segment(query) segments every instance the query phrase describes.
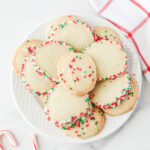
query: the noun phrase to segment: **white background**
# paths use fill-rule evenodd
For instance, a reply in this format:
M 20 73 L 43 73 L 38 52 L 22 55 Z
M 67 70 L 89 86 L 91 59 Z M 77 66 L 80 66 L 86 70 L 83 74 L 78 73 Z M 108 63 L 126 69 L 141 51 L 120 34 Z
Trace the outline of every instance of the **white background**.
M 137 106 L 135 112 L 125 125 L 115 133 L 108 137 L 100 141 L 88 144 L 79 144 L 77 145 L 73 144 L 61 143 L 57 141 L 50 140 L 43 136 L 38 133 L 27 124 L 23 119 L 17 110 L 12 98 L 10 87 L 10 72 L 12 57 L 17 47 L 24 39 L 29 32 L 33 30 L 36 26 L 45 22 L 56 16 L 62 15 L 66 13 L 81 13 L 93 15 L 98 15 L 93 8 L 92 8 L 87 0 L 29 0 L 0 0 L 0 65 L 0 125 L 0 129 L 7 129 L 13 132 L 18 140 L 19 146 L 13 149 L 20 150 L 31 150 L 33 149 L 30 137 L 31 133 L 36 133 L 38 136 L 39 146 L 40 150 L 84 150 L 82 149 L 91 150 L 111 150 L 113 149 L 118 150 L 122 149 L 123 150 L 131 149 L 142 150 L 150 150 L 150 102 L 150 83 L 147 83 L 143 78 L 143 86 L 142 93 L 140 101 Z M 6 150 L 10 150 L 12 149 L 6 137 L 2 138 L 3 144 Z

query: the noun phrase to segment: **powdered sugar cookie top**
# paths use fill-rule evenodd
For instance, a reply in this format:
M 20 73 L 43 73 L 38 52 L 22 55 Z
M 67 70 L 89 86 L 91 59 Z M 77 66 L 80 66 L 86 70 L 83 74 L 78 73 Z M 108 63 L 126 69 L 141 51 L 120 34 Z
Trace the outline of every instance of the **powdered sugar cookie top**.
M 92 90 L 95 86 L 97 77 L 96 68 L 96 67 L 92 59 L 88 55 L 79 53 L 67 53 L 60 58 L 57 65 L 57 71 L 59 78 L 60 82 L 62 82 L 68 90 L 72 93 L 80 96 L 85 94 Z
M 50 37 L 51 40 L 57 40 L 66 42 L 76 50 L 74 51 L 80 52 L 88 45 L 95 41 L 95 35 L 93 29 L 89 25 L 84 22 L 82 22 L 78 20 L 72 20 L 70 21 L 66 21 L 63 23 L 58 25 L 53 31 L 53 32 Z
M 100 40 L 102 41 L 95 42 L 83 50 L 83 53 L 87 54 L 91 56 L 95 63 L 97 68 L 98 80 L 102 80 L 115 78 L 124 72 L 127 64 L 127 56 L 126 52 L 121 45 L 111 41 L 107 40 Z

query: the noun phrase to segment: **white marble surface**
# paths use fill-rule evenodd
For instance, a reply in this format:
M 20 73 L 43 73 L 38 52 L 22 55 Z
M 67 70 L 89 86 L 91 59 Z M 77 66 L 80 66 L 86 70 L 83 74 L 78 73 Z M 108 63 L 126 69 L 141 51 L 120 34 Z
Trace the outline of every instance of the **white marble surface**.
M 141 98 L 135 112 L 125 125 L 121 128 L 115 133 L 108 137 L 100 141 L 88 144 L 72 144 L 62 143 L 52 140 L 50 140 L 38 133 L 27 124 L 23 119 L 17 110 L 12 98 L 10 87 L 10 68 L 12 57 L 18 44 L 23 40 L 27 33 L 31 31 L 38 25 L 48 20 L 52 17 L 61 15 L 65 13 L 83 13 L 95 15 L 98 15 L 89 4 L 88 0 L 54 0 L 56 1 L 48 0 L 4 0 L 0 0 L 0 41 L 1 45 L 0 64 L 1 71 L 0 72 L 0 92 L 0 129 L 8 129 L 14 133 L 19 143 L 19 147 L 13 148 L 12 149 L 5 136 L 3 139 L 3 142 L 5 146 L 6 150 L 16 149 L 17 150 L 31 150 L 33 149 L 30 137 L 31 134 L 36 132 L 38 136 L 40 150 L 84 150 L 82 149 L 91 150 L 111 150 L 113 149 L 118 150 L 122 149 L 123 150 L 131 149 L 142 150 L 140 149 L 146 150 L 150 149 L 150 141 L 149 143 L 150 135 L 150 84 L 143 79 L 143 88 Z

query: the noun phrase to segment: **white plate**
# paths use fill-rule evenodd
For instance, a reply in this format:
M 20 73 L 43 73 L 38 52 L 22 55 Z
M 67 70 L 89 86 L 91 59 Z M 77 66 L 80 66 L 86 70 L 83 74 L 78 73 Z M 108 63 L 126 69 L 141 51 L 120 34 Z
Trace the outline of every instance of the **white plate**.
M 64 134 L 60 129 L 56 127 L 52 124 L 46 119 L 42 109 L 41 105 L 36 98 L 31 95 L 27 90 L 25 90 L 24 86 L 21 80 L 17 78 L 17 77 L 12 70 L 12 89 L 15 101 L 17 105 L 17 107 L 21 113 L 27 121 L 29 123 L 35 128 L 42 133 L 48 136 L 48 137 L 70 143 L 86 143 L 101 139 L 109 135 L 121 127 L 127 120 L 131 115 L 133 113 L 134 109 L 127 113 L 116 117 L 111 117 L 107 115 L 106 116 L 106 123 L 101 133 L 96 136 L 87 139 L 81 140 L 83 139 L 72 138 L 64 135 Z M 117 29 L 111 24 L 107 21 L 99 17 L 83 15 L 79 15 L 81 16 L 79 17 L 92 26 L 108 26 L 115 29 L 118 33 L 120 39 L 125 50 L 127 50 L 128 58 L 128 60 L 127 71 L 130 75 L 135 74 L 134 78 L 135 78 L 138 84 L 139 90 L 139 94 L 141 90 L 141 81 L 142 83 L 141 74 L 141 70 L 140 63 L 135 50 L 131 45 L 129 41 L 122 32 Z M 40 40 L 45 41 L 45 31 L 47 26 L 49 25 L 50 21 L 41 25 L 28 35 L 28 37 L 24 40 L 36 39 Z

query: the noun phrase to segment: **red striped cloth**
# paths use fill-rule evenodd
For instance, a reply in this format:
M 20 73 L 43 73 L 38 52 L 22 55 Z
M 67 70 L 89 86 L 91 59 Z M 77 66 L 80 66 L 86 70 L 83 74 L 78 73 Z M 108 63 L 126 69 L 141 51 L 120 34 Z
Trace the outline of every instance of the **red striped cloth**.
M 148 81 L 150 82 L 150 33 L 150 1 L 148 0 L 99 0 L 89 0 L 91 4 L 94 8 L 99 14 L 110 22 L 125 33 L 130 39 L 134 45 L 141 60 L 141 62 L 143 73 Z

